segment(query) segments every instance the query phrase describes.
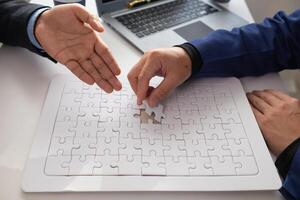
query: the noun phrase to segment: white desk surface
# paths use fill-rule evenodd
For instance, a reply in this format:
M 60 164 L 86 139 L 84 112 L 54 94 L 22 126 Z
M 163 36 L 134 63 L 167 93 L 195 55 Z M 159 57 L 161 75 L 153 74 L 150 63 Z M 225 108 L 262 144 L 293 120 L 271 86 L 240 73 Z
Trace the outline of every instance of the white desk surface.
M 57 200 L 78 199 L 104 199 L 108 200 L 121 199 L 173 199 L 183 199 L 187 200 L 192 199 L 204 199 L 208 200 L 212 199 L 233 200 L 237 199 L 250 200 L 271 200 L 282 199 L 281 195 L 277 192 L 221 192 L 215 193 L 201 192 L 123 192 L 113 193 L 109 192 L 101 193 L 39 193 L 31 194 L 22 192 L 20 185 L 22 178 L 23 169 L 34 137 L 34 134 L 47 90 L 49 84 L 53 76 L 58 73 L 70 73 L 61 65 L 53 63 L 47 59 L 35 55 L 23 49 L 3 46 L 0 50 L 0 113 L 1 111 L 0 123 L 0 200 L 22 200 L 41 199 L 48 200 L 53 199 Z M 106 26 L 106 32 L 101 35 L 111 48 L 113 53 L 123 70 L 123 76 L 125 76 L 127 71 L 136 63 L 142 54 Z M 282 87 L 278 74 L 268 75 L 268 81 L 262 81 L 262 78 L 255 78 L 255 85 L 251 78 L 243 81 L 244 85 L 249 89 L 267 87 Z M 253 20 L 244 0 L 232 0 L 227 7 L 249 21 Z M 87 0 L 87 8 L 96 14 L 95 1 Z M 52 0 L 36 0 L 35 2 L 52 5 Z

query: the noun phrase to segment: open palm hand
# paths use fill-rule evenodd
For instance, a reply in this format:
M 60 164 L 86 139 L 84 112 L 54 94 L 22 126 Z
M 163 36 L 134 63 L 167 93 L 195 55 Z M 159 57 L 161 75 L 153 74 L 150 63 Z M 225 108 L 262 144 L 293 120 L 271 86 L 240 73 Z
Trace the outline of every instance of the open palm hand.
M 122 86 L 116 76 L 120 74 L 120 69 L 107 46 L 102 40 L 97 32 L 103 32 L 104 30 L 100 22 L 95 18 L 81 6 L 78 4 L 67 5 L 57 6 L 43 13 L 39 18 L 37 22 L 35 31 L 36 37 L 44 50 L 52 57 L 59 62 L 63 64 L 79 78 L 87 84 L 92 84 L 96 83 L 105 91 L 109 93 L 115 90 L 120 90 Z

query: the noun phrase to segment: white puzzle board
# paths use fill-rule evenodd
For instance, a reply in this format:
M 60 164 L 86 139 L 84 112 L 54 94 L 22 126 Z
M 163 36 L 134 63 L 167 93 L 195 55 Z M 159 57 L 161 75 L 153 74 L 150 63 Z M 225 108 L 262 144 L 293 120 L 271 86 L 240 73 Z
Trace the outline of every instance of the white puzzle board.
M 24 180 L 23 189 L 31 191 L 64 191 L 68 190 L 76 191 L 139 190 L 194 190 L 201 191 L 254 190 L 277 189 L 280 185 L 280 181 L 254 117 L 238 79 L 232 78 L 206 79 L 191 81 L 178 88 L 164 101 L 156 108 L 150 109 L 145 102 L 142 106 L 136 105 L 136 97 L 128 85 L 123 86 L 122 91 L 111 94 L 106 94 L 96 86 L 89 86 L 75 79 L 63 76 L 54 79 L 49 89 L 48 95 L 37 131 L 37 136 L 31 152 Z M 29 177 L 35 174 L 39 175 L 33 184 Z M 40 184 L 41 180 L 48 180 L 47 184 Z M 32 157 L 38 158 L 33 162 Z M 54 183 L 61 182 L 62 186 Z M 91 183 L 82 187 L 86 182 Z

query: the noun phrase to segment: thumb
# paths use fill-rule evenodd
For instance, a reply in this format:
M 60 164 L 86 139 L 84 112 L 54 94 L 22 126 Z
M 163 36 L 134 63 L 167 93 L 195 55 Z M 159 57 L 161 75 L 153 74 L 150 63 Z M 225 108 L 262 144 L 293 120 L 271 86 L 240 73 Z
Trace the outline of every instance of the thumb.
M 103 32 L 104 30 L 104 28 L 100 21 L 99 17 L 95 15 L 93 15 L 86 10 L 85 7 L 78 4 L 79 5 L 74 5 L 74 9 L 73 10 L 77 18 L 82 22 L 90 25 L 95 31 L 99 32 Z
M 164 99 L 175 89 L 177 85 L 176 80 L 170 77 L 166 77 L 159 85 L 157 88 L 153 89 L 153 90 L 150 95 L 148 99 L 148 103 L 150 107 L 155 107 L 159 102 L 160 101 Z

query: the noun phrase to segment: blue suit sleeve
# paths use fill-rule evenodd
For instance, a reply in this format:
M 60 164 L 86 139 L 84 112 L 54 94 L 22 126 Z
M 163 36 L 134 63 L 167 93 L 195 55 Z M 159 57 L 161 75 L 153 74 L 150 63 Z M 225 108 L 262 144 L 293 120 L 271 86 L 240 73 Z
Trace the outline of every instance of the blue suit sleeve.
M 271 72 L 277 72 L 286 69 L 295 69 L 300 67 L 300 9 L 288 16 L 283 12 L 279 12 L 272 18 L 265 19 L 263 23 L 257 24 L 250 24 L 240 28 L 236 28 L 231 31 L 219 30 L 212 33 L 203 38 L 195 40 L 190 43 L 199 51 L 203 62 L 202 69 L 196 74 L 193 76 L 234 76 L 238 77 L 249 76 L 256 76 L 265 74 Z
M 286 178 L 285 179 L 282 187 L 280 190 L 280 191 L 287 200 L 296 200 L 300 199 L 300 149 L 299 147 L 294 157 L 288 173 Z
M 31 43 L 37 48 L 37 49 L 42 50 L 42 48 L 37 40 L 37 38 L 36 38 L 34 33 L 35 29 L 35 26 L 37 21 L 41 14 L 47 10 L 49 10 L 49 8 L 41 8 L 37 10 L 30 16 L 29 21 L 27 27 L 27 33 Z

